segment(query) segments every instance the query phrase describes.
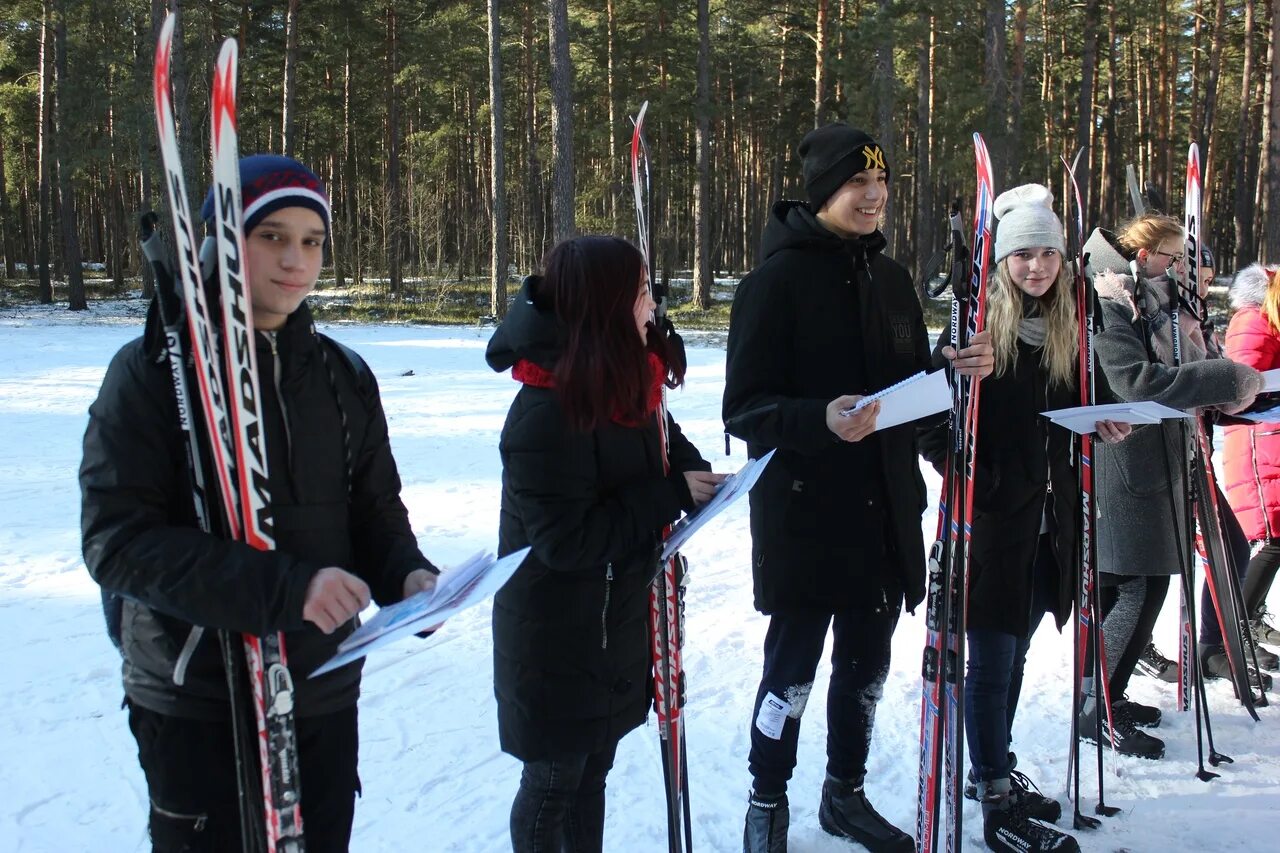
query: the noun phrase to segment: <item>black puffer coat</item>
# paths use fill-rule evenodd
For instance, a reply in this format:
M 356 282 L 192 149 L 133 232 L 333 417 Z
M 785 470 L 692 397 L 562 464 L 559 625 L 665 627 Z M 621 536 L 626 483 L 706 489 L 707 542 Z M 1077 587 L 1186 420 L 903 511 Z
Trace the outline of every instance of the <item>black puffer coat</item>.
M 306 588 L 314 574 L 328 565 L 346 569 L 366 580 L 380 605 L 400 600 L 405 576 L 417 568 L 432 568 L 419 550 L 408 521 L 376 381 L 359 357 L 316 332 L 305 303 L 274 336 L 258 333 L 258 357 L 277 551 L 267 552 L 205 534 L 197 528 L 168 362 L 147 350 L 141 337 L 122 348 L 112 361 L 90 413 L 81 468 L 83 554 L 90 573 L 104 589 L 124 597 L 122 641 L 125 690 L 131 701 L 155 711 L 176 716 L 216 720 L 228 714 L 227 685 L 217 643 L 209 632 L 195 647 L 181 686 L 174 684 L 175 670 L 194 625 L 262 635 L 284 630 L 299 716 L 316 716 L 349 707 L 358 699 L 360 661 L 315 679 L 307 678 L 355 627 L 354 620 L 327 636 L 301 617 Z
M 880 232 L 847 242 L 822 227 L 804 204 L 780 201 L 773 209 L 763 236 L 765 261 L 739 283 L 732 308 L 722 413 L 727 431 L 747 441 L 753 459 L 776 447 L 778 452 L 750 494 L 756 608 L 766 613 L 793 608 L 819 608 L 829 612 L 853 606 L 875 607 L 904 593 L 908 609 L 923 600 L 925 566 L 921 520 L 927 498 L 917 459 L 913 424 L 882 430 L 856 443 L 841 442 L 826 428 L 825 406 L 838 396 L 876 392 L 930 366 L 929 347 L 921 307 L 906 269 L 881 253 L 886 243 Z
M 1047 371 L 1041 364 L 1041 349 L 1019 341 L 1016 364 L 1000 376 L 991 375 L 981 381 L 969 582 L 968 627 L 997 631 L 1022 637 L 1029 633 L 1034 562 L 1045 510 L 1052 516 L 1051 544 L 1058 571 L 1053 576 L 1037 575 L 1034 582 L 1053 584 L 1048 597 L 1059 629 L 1071 614 L 1080 524 L 1080 493 L 1071 450 L 1071 433 L 1040 415 L 1044 411 L 1081 405 L 1078 385 L 1051 385 Z M 941 423 L 921 435 L 921 454 L 938 469 L 945 465 L 948 427 Z M 941 361 L 940 348 L 950 340 L 946 331 L 938 342 L 935 359 Z M 1105 388 L 1094 390 L 1100 402 L 1110 397 Z
M 663 526 L 678 519 L 687 494 L 681 472 L 710 468 L 669 417 L 671 477 L 664 478 L 656 416 L 638 428 L 610 423 L 586 434 L 569 428 L 554 389 L 526 384 L 517 391 L 499 441 L 504 473 L 498 548 L 502 555 L 531 544 L 532 553 L 495 598 L 493 617 L 495 683 L 501 749 L 527 762 L 601 750 L 644 721 L 652 701 L 651 654 L 648 638 L 648 587 L 657 569 L 656 554 Z M 559 351 L 558 322 L 551 312 L 535 305 L 537 279 L 529 279 L 487 347 L 488 364 L 503 372 L 522 359 L 550 371 Z

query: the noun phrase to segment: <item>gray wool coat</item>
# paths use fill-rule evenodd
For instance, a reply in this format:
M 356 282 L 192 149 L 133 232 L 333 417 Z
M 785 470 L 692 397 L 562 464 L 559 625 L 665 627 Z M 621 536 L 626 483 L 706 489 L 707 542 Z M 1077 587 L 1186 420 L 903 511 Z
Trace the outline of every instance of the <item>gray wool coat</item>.
M 1157 425 L 1137 425 L 1126 440 L 1114 445 L 1095 444 L 1099 518 L 1097 532 L 1100 572 L 1123 576 L 1170 575 L 1180 572 L 1180 552 L 1185 550 L 1187 522 L 1182 495 L 1187 452 L 1182 423 L 1168 419 Z M 1134 281 L 1127 276 L 1111 276 L 1112 287 L 1107 287 L 1101 275 L 1098 286 L 1104 329 L 1094 337 L 1097 360 L 1116 398 L 1126 401 L 1153 401 L 1182 410 L 1240 402 L 1261 390 L 1262 375 L 1250 367 L 1219 358 L 1194 361 L 1175 367 L 1155 360 L 1147 342 L 1148 326 L 1143 316 L 1134 317 L 1135 305 L 1116 285 L 1131 295 Z

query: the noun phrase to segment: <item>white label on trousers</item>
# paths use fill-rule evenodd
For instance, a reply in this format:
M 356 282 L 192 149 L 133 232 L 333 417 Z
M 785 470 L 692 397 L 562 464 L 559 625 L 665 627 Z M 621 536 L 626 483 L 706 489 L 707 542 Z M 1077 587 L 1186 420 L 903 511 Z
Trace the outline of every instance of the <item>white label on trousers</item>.
M 763 698 L 755 723 L 756 728 L 768 738 L 776 740 L 781 738 L 784 723 L 791 710 L 791 705 L 771 692 Z

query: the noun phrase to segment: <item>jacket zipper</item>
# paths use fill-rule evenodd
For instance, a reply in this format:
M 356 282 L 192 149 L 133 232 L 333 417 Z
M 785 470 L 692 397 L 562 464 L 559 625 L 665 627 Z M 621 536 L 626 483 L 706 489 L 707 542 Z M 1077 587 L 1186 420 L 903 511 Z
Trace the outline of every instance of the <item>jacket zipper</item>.
M 604 602 L 601 613 L 601 630 L 602 636 L 601 649 L 607 649 L 608 638 L 607 627 L 607 617 L 611 593 L 611 586 L 613 578 L 613 569 L 612 562 L 609 562 L 606 567 L 606 576 Z
M 270 346 L 273 364 L 273 384 L 280 410 L 285 433 L 286 447 L 290 473 L 293 469 L 292 446 L 292 438 L 289 417 L 282 389 L 282 363 L 278 352 L 276 334 L 268 332 L 267 337 Z

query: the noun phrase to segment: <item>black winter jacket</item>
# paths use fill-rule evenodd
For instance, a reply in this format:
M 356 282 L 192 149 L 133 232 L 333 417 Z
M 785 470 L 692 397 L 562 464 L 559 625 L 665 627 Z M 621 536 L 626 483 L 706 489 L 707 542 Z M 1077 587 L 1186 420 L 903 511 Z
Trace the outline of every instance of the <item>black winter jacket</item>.
M 826 405 L 840 395 L 873 393 L 930 366 L 927 333 L 913 283 L 903 267 L 881 253 L 886 241 L 879 232 L 848 242 L 824 228 L 802 202 L 780 202 L 774 206 L 763 236 L 764 262 L 739 283 L 731 313 L 723 410 L 726 431 L 747 441 L 753 459 L 776 447 L 777 453 L 750 495 L 755 605 L 764 613 L 801 607 L 831 611 L 854 606 L 874 607 L 903 593 L 911 609 L 924 597 L 924 553 L 920 519 L 927 500 L 917 461 L 914 427 L 909 424 L 882 430 L 857 443 L 840 442 L 825 424 Z
M 416 568 L 433 568 L 419 550 L 408 521 L 376 381 L 359 357 L 317 332 L 305 303 L 273 337 L 259 332 L 257 346 L 277 551 L 267 552 L 203 533 L 196 525 L 168 360 L 147 351 L 142 337 L 124 346 L 113 359 L 90 413 L 81 468 L 83 557 L 90 572 L 103 589 L 123 597 L 122 649 L 125 691 L 131 701 L 160 713 L 216 721 L 228 713 L 228 691 L 217 642 L 207 631 L 175 685 L 175 668 L 195 625 L 261 635 L 284 630 L 299 716 L 315 716 L 347 708 L 358 700 L 360 661 L 315 679 L 307 678 L 355 628 L 355 619 L 327 636 L 301 617 L 307 584 L 320 569 L 335 565 L 365 579 L 380 605 L 400 600 L 405 577 Z
M 600 751 L 643 722 L 652 703 L 651 654 L 648 638 L 648 589 L 657 569 L 657 550 L 663 526 L 676 520 L 688 495 L 681 472 L 711 468 L 668 416 L 672 476 L 664 478 L 656 417 L 637 428 L 611 422 L 587 434 L 569 428 L 554 390 L 525 384 L 517 392 L 501 434 L 500 452 L 504 470 L 498 553 L 506 554 L 531 544 L 531 554 L 495 598 L 493 614 L 495 688 L 501 749 L 527 762 Z M 524 359 L 550 371 L 559 351 L 558 322 L 551 312 L 535 305 L 537 280 L 530 279 L 515 300 L 510 313 L 489 343 L 486 358 L 493 370 L 504 371 Z
M 1048 371 L 1040 365 L 1041 349 L 1018 341 L 1017 360 L 1011 370 L 981 380 L 967 620 L 968 627 L 1026 636 L 1030 627 L 1033 572 L 1043 516 L 1047 508 L 1052 518 L 1050 535 L 1057 571 L 1052 577 L 1036 575 L 1035 583 L 1051 582 L 1052 612 L 1060 629 L 1071 613 L 1078 562 L 1077 547 L 1080 524 L 1080 493 L 1072 457 L 1072 434 L 1041 416 L 1041 412 L 1080 405 L 1079 386 L 1050 385 Z M 944 467 L 948 438 L 947 424 L 940 424 L 921 434 L 921 454 L 940 471 Z M 935 350 L 935 361 L 941 361 L 940 349 L 950 338 L 944 331 Z M 1100 401 L 1109 397 L 1105 390 L 1095 391 Z

